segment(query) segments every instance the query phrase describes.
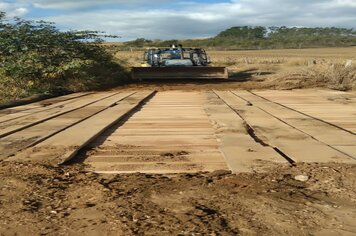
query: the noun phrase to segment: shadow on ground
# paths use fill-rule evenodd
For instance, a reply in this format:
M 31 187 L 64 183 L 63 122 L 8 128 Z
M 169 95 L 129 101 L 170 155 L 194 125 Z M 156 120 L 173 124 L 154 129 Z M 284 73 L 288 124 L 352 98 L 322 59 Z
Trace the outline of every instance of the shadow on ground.
M 248 70 L 241 71 L 235 72 L 230 72 L 229 75 L 229 81 L 240 82 L 246 82 L 250 80 L 255 76 L 260 76 L 273 74 L 270 72 L 265 72 L 254 69 L 250 69 Z

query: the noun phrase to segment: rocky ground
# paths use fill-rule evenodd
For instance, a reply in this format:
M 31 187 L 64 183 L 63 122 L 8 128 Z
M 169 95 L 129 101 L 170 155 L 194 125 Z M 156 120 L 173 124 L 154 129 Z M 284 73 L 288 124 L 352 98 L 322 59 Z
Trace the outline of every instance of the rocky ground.
M 232 174 L 226 171 L 216 171 L 212 173 L 169 175 L 132 174 L 122 175 L 102 175 L 86 172 L 84 164 L 57 167 L 43 163 L 19 163 L 1 162 L 0 167 L 0 235 L 356 235 L 356 166 L 343 164 L 302 164 L 295 166 L 280 166 L 276 164 L 269 164 L 264 173 Z

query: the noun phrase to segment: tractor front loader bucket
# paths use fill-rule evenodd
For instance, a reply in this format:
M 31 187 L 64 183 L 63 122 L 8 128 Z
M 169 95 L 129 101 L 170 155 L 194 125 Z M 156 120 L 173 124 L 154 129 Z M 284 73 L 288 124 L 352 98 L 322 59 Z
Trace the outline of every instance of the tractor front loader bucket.
M 132 70 L 132 77 L 134 80 L 155 79 L 178 79 L 176 80 L 183 79 L 228 79 L 228 73 L 227 68 L 223 67 L 133 67 Z

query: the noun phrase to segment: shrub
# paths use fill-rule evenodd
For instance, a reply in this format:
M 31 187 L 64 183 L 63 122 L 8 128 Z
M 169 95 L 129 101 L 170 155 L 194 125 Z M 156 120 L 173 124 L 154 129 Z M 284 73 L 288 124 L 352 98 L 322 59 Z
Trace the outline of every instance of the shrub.
M 12 99 L 26 96 L 37 93 L 61 93 L 85 90 L 116 84 L 125 76 L 125 72 L 122 67 L 113 61 L 113 57 L 100 45 L 102 38 L 107 36 L 95 31 L 69 31 L 63 32 L 57 29 L 53 23 L 41 21 L 28 21 L 18 18 L 8 22 L 5 18 L 5 13 L 0 12 L 0 88 L 5 89 L 0 96 L 0 98 Z
M 320 84 L 324 83 L 325 87 L 333 89 L 341 90 L 345 91 L 346 90 L 351 90 L 356 88 L 356 66 L 352 65 L 347 67 L 343 64 L 334 64 L 332 65 L 319 65 L 303 70 L 304 73 L 307 77 L 316 81 Z

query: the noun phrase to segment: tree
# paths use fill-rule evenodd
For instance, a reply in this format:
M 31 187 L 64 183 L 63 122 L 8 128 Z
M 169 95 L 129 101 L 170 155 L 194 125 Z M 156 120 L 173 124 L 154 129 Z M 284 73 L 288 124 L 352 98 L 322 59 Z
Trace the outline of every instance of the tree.
M 5 12 L 0 12 L 0 57 L 2 66 L 0 72 L 0 78 L 7 78 L 7 82 L 11 82 L 12 87 L 19 88 L 27 94 L 36 93 L 41 93 L 46 91 L 51 93 L 61 91 L 78 90 L 86 88 L 90 88 L 109 81 L 104 78 L 95 71 L 106 71 L 114 72 L 117 68 L 117 72 L 122 70 L 119 65 L 115 64 L 111 55 L 102 47 L 99 44 L 106 35 L 96 31 L 69 31 L 63 32 L 57 29 L 53 23 L 41 21 L 28 21 L 18 18 L 16 18 L 9 23 L 5 19 Z M 73 85 L 76 80 L 82 87 L 76 89 Z

